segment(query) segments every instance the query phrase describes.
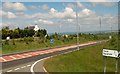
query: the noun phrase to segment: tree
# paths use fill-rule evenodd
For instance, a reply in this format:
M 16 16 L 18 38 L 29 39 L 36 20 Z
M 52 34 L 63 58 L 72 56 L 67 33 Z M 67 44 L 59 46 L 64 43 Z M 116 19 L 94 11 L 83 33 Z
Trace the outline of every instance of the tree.
M 10 35 L 9 29 L 8 25 L 7 27 L 2 28 L 2 39 L 6 39 L 6 37 Z

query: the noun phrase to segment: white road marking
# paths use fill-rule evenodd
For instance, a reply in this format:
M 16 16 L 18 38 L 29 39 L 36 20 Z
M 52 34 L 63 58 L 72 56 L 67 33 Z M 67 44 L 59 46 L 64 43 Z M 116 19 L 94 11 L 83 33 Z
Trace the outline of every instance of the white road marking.
M 74 50 L 72 51 L 70 51 L 56 55 L 47 57 L 39 60 L 37 61 L 33 64 L 32 63 L 32 67 L 31 65 L 23 66 L 22 65 L 21 69 L 27 67 L 31 66 L 30 71 L 33 73 L 31 74 L 35 74 L 33 68 L 34 70 L 34 66 L 39 62 L 46 59 L 60 55 L 69 53 L 75 51 L 76 51 L 78 50 Z M 98 42 L 94 42 L 96 43 L 90 43 L 82 44 L 79 46 L 83 46 L 91 44 L 100 43 Z M 8 61 L 2 57 L 0 57 L 2 59 L 5 61 Z M 17 69 L 13 69 L 15 70 L 19 70 L 21 68 L 15 68 Z M 43 66 L 44 71 L 47 72 L 45 68 Z M 6 71 L 9 72 L 14 71 L 12 70 L 8 70 L 10 71 Z M 32 55 L 26 54 L 24 54 L 30 56 Z M 48 52 L 42 52 L 45 53 L 50 53 Z M 12 56 L 11 56 L 9 57 L 16 58 Z M 63 51 L 61 50 L 56 50 L 59 51 Z M 17 55 L 20 56 L 22 55 Z M 0 74 L 2 73 L 1 71 Z
M 2 74 L 2 70 L 0 70 L 0 74 Z
M 19 56 L 25 58 L 25 57 L 18 54 L 15 56 Z
M 27 67 L 30 67 L 32 65 L 27 65 Z
M 16 59 L 16 58 L 12 56 L 8 56 L 14 59 Z
M 33 68 L 34 70 L 34 66 L 39 62 L 46 59 L 47 59 L 51 57 L 48 57 L 41 59 L 37 61 L 33 64 L 32 65 L 30 69 L 31 73 L 34 74 L 35 74 Z
M 6 72 L 12 72 L 14 70 L 9 70 Z
M 23 66 L 20 68 L 25 68 L 27 66 Z
M 29 57 L 33 55 L 27 54 L 23 54 Z
M 43 65 L 43 69 L 47 74 L 47 71 Z
M 2 72 L 0 72 L 0 74 L 2 74 Z
M 2 57 L 0 57 L 2 59 L 5 61 L 8 61 Z
M 13 69 L 15 70 L 19 70 L 21 68 L 15 68 L 17 69 Z

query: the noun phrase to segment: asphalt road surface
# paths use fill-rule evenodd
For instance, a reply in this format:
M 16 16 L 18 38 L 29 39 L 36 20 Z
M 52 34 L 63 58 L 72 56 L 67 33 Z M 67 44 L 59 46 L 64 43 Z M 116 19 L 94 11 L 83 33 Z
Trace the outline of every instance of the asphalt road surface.
M 104 41 L 91 42 L 78 45 L 75 45 L 61 47 L 48 49 L 44 50 L 40 50 L 28 52 L 20 53 L 13 54 L 1 56 L 0 59 L 0 63 L 2 63 L 2 70 L 0 70 L 1 71 L 0 74 L 45 74 L 47 73 L 44 67 L 43 66 L 44 60 L 58 55 L 66 54 L 71 52 L 79 50 L 76 48 L 79 46 L 80 49 L 85 47 L 94 45 L 106 42 L 106 40 L 102 40 Z

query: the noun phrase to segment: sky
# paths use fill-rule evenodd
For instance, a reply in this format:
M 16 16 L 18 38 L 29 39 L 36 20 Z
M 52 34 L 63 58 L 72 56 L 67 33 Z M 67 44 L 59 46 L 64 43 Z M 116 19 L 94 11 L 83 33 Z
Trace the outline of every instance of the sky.
M 101 30 L 99 28 L 100 26 L 99 21 L 100 17 L 101 19 L 102 30 L 110 30 L 112 26 L 113 31 L 114 30 L 117 30 L 118 26 L 118 6 L 117 2 L 106 2 L 106 0 L 100 0 L 104 2 L 92 2 L 91 0 L 88 2 L 84 2 L 80 1 L 74 2 L 48 2 L 50 1 L 42 2 L 4 2 L 0 3 L 0 4 L 2 7 L 0 10 L 0 18 L 2 18 L 2 20 L 0 20 L 0 28 L 7 26 L 8 26 L 13 29 L 18 27 L 20 28 L 24 28 L 28 26 L 32 26 L 36 24 L 42 29 L 45 29 L 49 32 L 47 33 L 62 32 L 76 32 L 79 26 L 81 32 L 93 31 L 97 31 Z M 78 18 L 78 25 L 76 22 L 76 12 L 77 10 Z

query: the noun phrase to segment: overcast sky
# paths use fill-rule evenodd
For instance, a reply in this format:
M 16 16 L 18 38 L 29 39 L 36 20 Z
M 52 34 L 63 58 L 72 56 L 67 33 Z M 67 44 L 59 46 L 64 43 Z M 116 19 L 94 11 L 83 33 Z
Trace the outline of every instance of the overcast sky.
M 40 28 L 45 29 L 50 33 L 59 32 L 59 28 L 60 30 L 60 32 L 76 32 L 76 11 L 76 6 L 75 6 L 77 3 L 78 18 L 79 19 L 80 31 L 99 31 L 99 18 L 101 18 L 102 24 L 102 30 L 110 30 L 111 25 L 113 30 L 117 30 L 118 26 L 118 6 L 117 2 L 79 2 L 79 1 L 76 3 L 72 2 L 5 2 L 1 3 L 2 8 L 0 11 L 0 17 L 2 17 L 2 20 L 0 20 L 0 28 L 5 26 L 9 26 L 11 28 L 16 28 L 18 27 L 23 28 L 27 26 L 31 26 L 37 24 Z M 107 0 L 103 0 L 101 1 L 105 1 Z M 61 30 L 60 28 L 61 26 Z

